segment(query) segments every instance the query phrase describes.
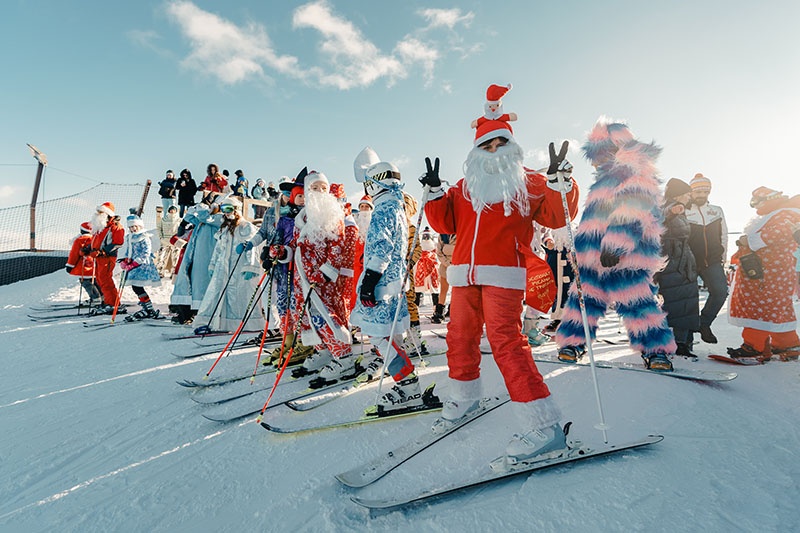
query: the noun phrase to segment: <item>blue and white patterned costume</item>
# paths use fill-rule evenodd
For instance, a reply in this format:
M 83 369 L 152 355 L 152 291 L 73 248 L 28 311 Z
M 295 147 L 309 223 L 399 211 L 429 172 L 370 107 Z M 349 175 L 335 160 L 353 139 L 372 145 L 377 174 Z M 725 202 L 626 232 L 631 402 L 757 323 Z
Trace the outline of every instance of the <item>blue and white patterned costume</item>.
M 137 232 L 126 235 L 125 240 L 117 255 L 118 261 L 125 258 L 135 261 L 139 266 L 129 270 L 126 276 L 126 284 L 132 286 L 159 286 L 161 278 L 154 264 L 154 256 L 152 252 L 152 244 L 150 232 L 144 231 Z
M 214 237 L 222 222 L 221 214 L 210 215 L 210 207 L 204 204 L 200 204 L 189 209 L 183 219 L 194 226 L 191 237 L 186 245 L 186 250 L 178 272 L 173 280 L 174 286 L 170 303 L 174 305 L 190 305 L 192 309 L 198 309 L 209 284 L 210 278 L 208 271 L 208 267 L 217 241 Z
M 393 187 L 374 198 L 374 209 L 365 242 L 364 261 L 364 269 L 382 273 L 382 275 L 375 289 L 377 304 L 373 307 L 365 307 L 358 301 L 351 316 L 351 323 L 360 327 L 363 334 L 373 337 L 385 338 L 390 335 L 398 304 L 400 307 L 397 322 L 394 328 L 394 335 L 401 334 L 411 325 L 404 291 L 406 279 L 405 260 L 408 243 L 408 229 L 400 187 Z M 363 273 L 358 281 L 357 292 L 360 292 Z

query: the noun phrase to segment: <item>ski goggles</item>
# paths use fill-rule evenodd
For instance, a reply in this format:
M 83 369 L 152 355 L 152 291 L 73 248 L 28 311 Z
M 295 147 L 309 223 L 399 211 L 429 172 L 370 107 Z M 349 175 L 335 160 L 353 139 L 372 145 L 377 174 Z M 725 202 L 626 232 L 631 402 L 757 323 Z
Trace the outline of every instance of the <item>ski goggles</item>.
M 227 214 L 232 213 L 234 212 L 236 208 L 234 205 L 230 204 L 225 204 L 220 206 L 220 211 L 223 213 Z

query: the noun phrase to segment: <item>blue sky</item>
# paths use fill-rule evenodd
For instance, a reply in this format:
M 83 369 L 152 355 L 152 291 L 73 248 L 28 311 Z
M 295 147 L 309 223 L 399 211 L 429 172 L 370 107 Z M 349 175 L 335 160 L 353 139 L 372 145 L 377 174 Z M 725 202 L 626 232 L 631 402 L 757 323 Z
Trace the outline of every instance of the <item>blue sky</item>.
M 731 230 L 738 230 L 753 213 L 747 204 L 752 190 L 761 184 L 796 194 L 796 128 L 800 121 L 800 47 L 796 42 L 800 3 L 788 0 L 759 2 L 683 1 L 444 2 L 337 0 L 302 2 L 228 1 L 108 1 L 7 0 L 0 23 L 0 67 L 5 75 L 0 94 L 0 207 L 28 203 L 36 167 L 24 143 L 36 144 L 49 158 L 43 197 L 54 198 L 90 187 L 100 181 L 126 183 L 162 178 L 166 169 L 188 168 L 201 179 L 209 162 L 271 181 L 308 165 L 345 184 L 350 198 L 362 196 L 353 179 L 352 159 L 367 144 L 398 165 L 412 193 L 417 194 L 425 156 L 442 158 L 442 176 L 455 183 L 474 136 L 469 121 L 481 115 L 487 85 L 513 83 L 504 101 L 505 111 L 519 114 L 514 135 L 526 151 L 528 167 L 542 167 L 548 142 L 569 138 L 577 182 L 588 187 L 592 172 L 577 150 L 588 129 L 601 114 L 627 120 L 640 139 L 657 141 L 664 149 L 659 165 L 663 178 L 678 177 L 688 180 L 698 171 L 713 179 L 712 201 L 725 207 Z

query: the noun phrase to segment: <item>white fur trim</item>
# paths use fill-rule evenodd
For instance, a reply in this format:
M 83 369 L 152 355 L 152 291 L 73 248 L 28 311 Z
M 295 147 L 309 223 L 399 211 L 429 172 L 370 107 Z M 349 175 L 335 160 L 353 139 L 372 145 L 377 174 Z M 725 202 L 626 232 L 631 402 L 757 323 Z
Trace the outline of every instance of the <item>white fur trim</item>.
M 320 266 L 320 271 L 332 281 L 335 281 L 339 276 L 339 271 L 331 265 L 327 263 Z
M 449 379 L 449 398 L 455 401 L 464 401 L 477 400 L 481 398 L 482 391 L 482 387 L 480 378 L 469 381 L 462 381 L 451 379 Z
M 516 142 L 510 130 L 505 128 L 497 128 L 486 133 L 480 137 L 476 138 L 474 142 L 474 146 L 478 146 L 483 143 L 489 140 L 500 137 L 506 138 L 510 141 Z
M 562 184 L 561 180 L 551 181 L 553 175 L 547 175 L 547 187 L 557 192 L 562 192 Z M 573 179 L 570 177 L 563 182 L 563 192 L 568 193 L 572 190 L 574 183 Z
M 784 323 L 772 323 L 759 320 L 729 316 L 729 323 L 735 326 L 744 327 L 777 333 L 794 331 L 797 326 L 797 321 L 793 321 Z
M 512 408 L 515 414 L 522 425 L 522 428 L 525 432 L 536 429 L 543 429 L 551 426 L 559 422 L 562 417 L 560 409 L 550 395 L 546 397 L 529 402 L 512 402 Z
M 526 272 L 524 267 L 514 267 L 491 265 L 477 265 L 472 268 L 472 275 L 470 275 L 470 265 L 464 264 L 459 265 L 452 265 L 447 268 L 447 278 L 448 282 L 451 286 L 460 287 L 474 285 L 487 285 L 502 288 L 524 290 L 526 286 Z M 471 277 L 474 281 L 470 282 Z
M 439 187 L 432 187 L 429 192 L 428 201 L 439 199 L 445 195 L 445 193 L 442 187 L 438 186 Z
M 354 275 L 354 271 L 353 269 L 345 268 L 341 268 L 339 272 L 341 276 L 349 277 L 353 277 Z

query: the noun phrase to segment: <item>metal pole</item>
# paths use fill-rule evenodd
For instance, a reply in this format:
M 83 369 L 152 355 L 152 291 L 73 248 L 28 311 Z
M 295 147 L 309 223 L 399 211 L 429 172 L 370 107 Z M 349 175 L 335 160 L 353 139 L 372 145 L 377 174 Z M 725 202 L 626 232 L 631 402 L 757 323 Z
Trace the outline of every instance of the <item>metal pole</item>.
M 38 164 L 37 172 L 30 208 L 30 251 L 36 251 L 35 232 L 35 216 L 37 199 L 43 173 L 44 167 L 47 163 L 47 158 L 45 154 L 40 151 L 34 146 L 29 143 L 26 143 L 33 157 L 37 160 Z

